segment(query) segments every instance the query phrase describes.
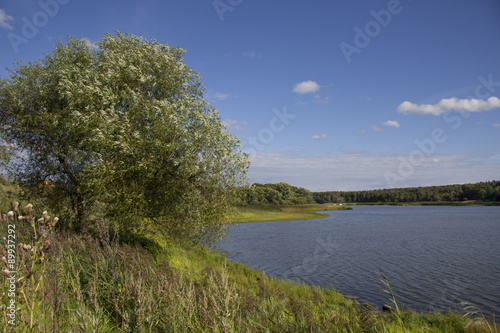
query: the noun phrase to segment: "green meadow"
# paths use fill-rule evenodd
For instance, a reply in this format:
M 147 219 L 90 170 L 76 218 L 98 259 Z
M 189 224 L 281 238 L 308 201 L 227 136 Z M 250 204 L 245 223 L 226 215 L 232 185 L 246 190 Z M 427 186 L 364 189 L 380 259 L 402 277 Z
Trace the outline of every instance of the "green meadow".
M 280 206 L 278 205 L 253 205 L 237 207 L 235 212 L 229 219 L 230 223 L 262 222 L 277 221 L 306 220 L 324 218 L 329 215 L 322 213 L 318 213 L 318 211 L 327 211 L 353 209 L 349 206 L 329 204 L 309 204 L 307 205 Z

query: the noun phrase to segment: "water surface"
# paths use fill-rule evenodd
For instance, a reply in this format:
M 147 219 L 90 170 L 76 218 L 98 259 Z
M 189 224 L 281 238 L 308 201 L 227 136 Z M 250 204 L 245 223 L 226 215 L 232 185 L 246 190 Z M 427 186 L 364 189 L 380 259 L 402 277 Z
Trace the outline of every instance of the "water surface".
M 460 302 L 471 302 L 487 315 L 500 314 L 500 207 L 417 207 L 357 206 L 351 211 L 333 211 L 328 218 L 318 220 L 231 224 L 227 239 L 217 243 L 230 260 L 241 262 L 253 269 L 263 271 L 268 275 L 291 280 L 298 280 L 324 287 L 333 287 L 348 296 L 355 296 L 377 307 L 390 303 L 387 294 L 382 291 L 385 287 L 380 280 L 384 274 L 389 281 L 398 301 L 405 307 L 424 312 L 437 308 L 461 310 Z

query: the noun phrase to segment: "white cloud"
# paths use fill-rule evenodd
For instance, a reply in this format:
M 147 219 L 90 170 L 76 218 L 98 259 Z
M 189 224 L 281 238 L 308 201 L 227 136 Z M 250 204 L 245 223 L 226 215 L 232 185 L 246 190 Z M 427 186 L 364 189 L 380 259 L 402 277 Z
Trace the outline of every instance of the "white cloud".
M 94 49 L 98 49 L 98 47 L 97 43 L 93 42 L 89 39 L 85 37 L 85 38 L 82 39 L 86 44 L 89 48 Z
M 314 135 L 310 138 L 315 139 L 320 139 L 322 140 L 327 138 L 327 134 L 324 134 L 320 135 Z
M 396 121 L 389 120 L 383 123 L 384 126 L 392 126 L 398 128 L 400 128 L 400 124 Z
M 10 21 L 14 21 L 14 18 L 11 16 L 6 14 L 5 10 L 1 9 L 0 10 L 0 27 L 2 27 L 9 30 L 13 30 L 14 28 L 8 23 L 6 22 Z
M 320 95 L 316 94 L 318 95 L 314 95 L 314 97 L 316 100 L 316 102 L 325 104 L 329 104 L 330 103 L 329 98 L 328 96 L 327 96 L 322 99 Z
M 255 58 L 262 58 L 262 54 L 258 53 L 254 50 L 250 50 L 252 51 L 244 52 L 243 51 L 243 55 L 244 57 Z
M 245 121 L 241 121 L 229 119 L 227 119 L 222 121 L 223 125 L 230 129 L 236 130 L 240 132 L 245 131 L 245 129 L 239 124 L 243 125 L 245 125 L 249 124 Z
M 207 93 L 207 97 L 206 95 L 207 100 L 214 101 L 222 101 L 227 100 L 230 96 L 230 94 L 228 93 L 216 92 L 214 93 Z
M 402 156 L 391 154 L 377 154 L 365 152 L 349 153 L 327 156 L 311 156 L 303 152 L 259 152 L 253 157 L 249 172 L 250 182 L 269 183 L 284 182 L 314 191 L 345 190 L 364 190 L 397 187 L 407 187 L 469 183 L 498 179 L 498 169 L 500 165 L 500 155 L 486 154 L 427 155 L 414 166 L 412 173 L 394 186 L 388 183 L 386 176 L 388 172 L 398 175 L 398 168 L 401 168 L 402 160 L 411 161 L 411 156 Z
M 375 131 L 380 132 L 385 130 L 381 128 L 380 128 L 375 125 L 371 125 L 371 128 Z
M 357 133 L 360 135 L 362 135 L 366 133 L 366 130 L 362 130 Z
M 227 93 L 216 92 L 213 97 L 217 100 L 223 101 L 224 100 L 228 99 L 230 95 Z
M 320 86 L 314 81 L 308 80 L 310 81 L 304 81 L 296 84 L 293 90 L 293 92 L 300 94 L 314 93 L 317 92 L 320 88 Z
M 500 123 L 493 123 L 492 126 L 495 127 L 500 127 Z
M 500 99 L 493 96 L 486 100 L 478 99 L 459 99 L 455 97 L 447 99 L 441 99 L 438 104 L 425 104 L 419 105 L 406 101 L 400 104 L 397 109 L 397 112 L 405 114 L 409 114 L 432 115 L 437 116 L 448 111 L 452 110 L 464 112 L 478 112 L 490 110 L 496 108 L 500 108 Z

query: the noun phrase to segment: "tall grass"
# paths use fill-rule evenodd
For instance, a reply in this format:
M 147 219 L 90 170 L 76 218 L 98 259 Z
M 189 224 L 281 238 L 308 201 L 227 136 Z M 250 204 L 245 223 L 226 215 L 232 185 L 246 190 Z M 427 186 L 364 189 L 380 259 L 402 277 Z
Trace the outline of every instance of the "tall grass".
M 253 205 L 237 207 L 233 216 L 229 219 L 230 223 L 262 222 L 277 221 L 305 220 L 325 218 L 329 215 L 317 213 L 319 211 L 344 210 L 353 208 L 349 206 L 342 206 L 330 204 L 310 204 L 308 205 L 280 206 L 278 205 Z
M 21 250 L 18 259 L 20 283 L 16 291 L 17 309 L 15 327 L 9 324 L 4 313 L 0 322 L 0 330 L 4 332 L 262 332 L 475 332 L 489 332 L 497 330 L 491 324 L 455 314 L 442 315 L 437 313 L 422 315 L 400 310 L 397 317 L 394 313 L 384 313 L 345 298 L 334 290 L 283 281 L 268 277 L 243 265 L 231 263 L 220 255 L 196 244 L 167 244 L 152 241 L 144 242 L 152 251 L 148 251 L 132 241 L 141 239 L 137 237 L 118 237 L 102 218 L 94 221 L 93 231 L 77 234 L 67 231 L 45 230 L 42 237 L 27 220 L 17 220 L 16 239 L 32 248 L 42 243 L 43 262 L 29 250 Z M 10 285 L 4 278 L 0 284 L 0 306 L 5 313 L 9 300 L 6 296 Z M 3 221 L 0 230 L 5 235 L 7 221 Z M 51 247 L 44 247 L 47 241 Z M 3 241 L 2 252 L 6 248 Z

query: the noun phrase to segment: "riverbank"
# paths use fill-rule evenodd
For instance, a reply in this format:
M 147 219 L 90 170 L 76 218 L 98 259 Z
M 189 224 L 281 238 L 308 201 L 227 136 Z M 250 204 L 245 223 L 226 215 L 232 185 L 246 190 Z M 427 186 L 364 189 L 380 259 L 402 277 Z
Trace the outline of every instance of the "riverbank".
M 253 270 L 242 264 L 230 262 L 217 252 L 192 244 L 167 248 L 167 259 L 181 272 L 186 276 L 197 281 L 205 276 L 207 271 L 215 272 L 228 281 L 228 285 L 233 284 L 233 295 L 243 303 L 238 306 L 241 315 L 247 317 L 244 321 L 248 326 L 235 328 L 229 332 L 251 332 L 255 331 L 276 332 L 307 332 L 311 331 L 334 332 L 500 332 L 500 329 L 479 316 L 471 318 L 451 312 L 444 314 L 436 311 L 423 314 L 402 308 L 388 292 L 387 296 L 388 312 L 382 310 L 382 306 L 376 308 L 366 303 L 358 303 L 357 299 L 343 295 L 334 289 L 327 289 L 296 282 L 290 282 L 267 276 L 261 272 Z
M 243 224 L 229 228 L 228 240 L 221 242 L 222 249 L 230 254 L 229 258 L 278 277 L 290 278 L 325 287 L 333 286 L 346 295 L 359 296 L 362 301 L 378 307 L 387 302 L 387 295 L 381 291 L 382 285 L 380 281 L 382 271 L 388 277 L 393 289 L 407 308 L 422 312 L 437 308 L 444 310 L 451 308 L 460 313 L 463 308 L 459 301 L 467 301 L 478 306 L 487 318 L 498 318 L 499 306 L 498 283 L 491 275 L 475 267 L 496 267 L 495 256 L 490 255 L 499 249 L 495 240 L 498 233 L 494 228 L 499 216 L 499 207 L 472 206 L 468 207 L 381 207 L 359 206 L 352 211 L 338 212 L 329 212 L 330 218 L 310 222 L 306 221 L 275 223 Z M 454 277 L 453 284 L 448 283 L 450 275 Z M 474 243 L 475 239 L 482 239 L 481 243 Z
M 253 205 L 236 207 L 234 214 L 229 218 L 229 223 L 267 222 L 276 221 L 308 220 L 324 218 L 329 216 L 323 213 L 318 213 L 318 211 L 349 210 L 353 208 L 347 205 L 331 204 L 310 204 L 308 205 L 278 206 L 279 205 Z
M 43 260 L 29 255 L 29 247 L 19 247 L 18 267 L 23 267 L 16 277 L 19 282 L 14 291 L 19 305 L 15 313 L 15 322 L 17 331 L 68 331 L 76 328 L 80 331 L 115 332 L 307 332 L 313 331 L 328 332 L 494 332 L 485 320 L 467 318 L 454 313 L 443 314 L 439 313 L 418 314 L 411 311 L 402 311 L 392 302 L 394 312 L 385 312 L 345 297 L 337 291 L 272 278 L 238 263 L 230 263 L 223 255 L 197 244 L 168 242 L 139 236 L 117 239 L 105 223 L 97 221 L 96 234 L 51 230 L 32 245 L 43 251 Z M 16 242 L 29 244 L 33 241 L 31 225 L 16 221 Z M 1 306 L 4 320 L 0 320 L 0 331 L 9 331 L 11 327 L 5 315 L 10 298 L 1 297 Z M 0 295 L 7 295 L 12 285 L 4 278 L 0 286 Z M 1 234 L 7 234 L 7 223 L 2 223 L 0 229 Z M 31 270 L 40 260 L 42 264 Z

